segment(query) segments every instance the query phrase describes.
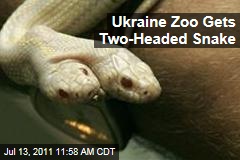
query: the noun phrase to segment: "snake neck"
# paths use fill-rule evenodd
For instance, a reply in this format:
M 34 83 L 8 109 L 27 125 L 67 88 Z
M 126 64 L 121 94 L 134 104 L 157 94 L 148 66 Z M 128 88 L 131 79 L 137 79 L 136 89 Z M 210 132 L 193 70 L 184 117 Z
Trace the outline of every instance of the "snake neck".
M 87 30 L 93 26 L 105 17 L 107 13 L 113 11 L 117 7 L 121 5 L 125 0 L 100 0 L 92 0 L 88 1 L 84 0 L 50 0 L 46 1 L 40 0 L 25 0 L 9 18 L 3 26 L 0 32 L 0 63 L 3 68 L 12 68 L 12 71 L 22 65 L 20 73 L 29 73 L 26 77 L 33 72 L 31 68 L 31 64 L 29 61 L 29 57 L 33 47 L 31 47 L 35 45 L 34 40 L 30 40 L 26 38 L 35 27 L 41 25 L 45 26 L 57 31 L 72 35 L 83 32 Z M 10 73 L 10 77 L 15 76 Z M 16 57 L 19 61 L 15 61 Z
M 26 0 L 9 18 L 3 27 L 1 31 L 1 40 L 5 40 L 4 42 L 13 40 L 17 41 L 29 30 L 34 26 L 43 25 L 51 28 L 56 31 L 61 32 L 72 35 L 84 32 L 97 24 L 101 20 L 106 16 L 107 12 L 111 12 L 122 4 L 125 0 L 89 0 L 90 1 L 82 0 L 50 0 L 46 1 L 40 0 Z

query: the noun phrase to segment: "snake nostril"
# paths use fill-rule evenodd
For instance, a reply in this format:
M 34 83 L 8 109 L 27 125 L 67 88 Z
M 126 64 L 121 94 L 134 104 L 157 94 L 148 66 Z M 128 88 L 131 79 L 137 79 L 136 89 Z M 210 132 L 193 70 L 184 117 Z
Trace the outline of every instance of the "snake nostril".
M 65 90 L 61 89 L 60 90 L 59 88 L 58 93 L 62 98 L 68 98 L 69 96 L 69 95 Z
M 148 94 L 148 91 L 144 91 L 143 94 L 146 95 Z
M 131 79 L 129 78 L 123 77 L 121 80 L 121 84 L 124 88 L 128 88 L 129 89 L 133 87 L 133 83 Z
M 80 68 L 81 71 L 86 75 L 88 75 L 88 71 L 84 68 Z

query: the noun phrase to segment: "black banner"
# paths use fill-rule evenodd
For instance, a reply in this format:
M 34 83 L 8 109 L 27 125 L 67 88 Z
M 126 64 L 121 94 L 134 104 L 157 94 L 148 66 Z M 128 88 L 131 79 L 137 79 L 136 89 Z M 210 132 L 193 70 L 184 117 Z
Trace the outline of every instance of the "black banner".
M 119 160 L 118 145 L 108 144 L 110 145 L 104 144 L 91 145 L 87 144 L 34 144 L 1 144 L 0 147 L 0 159 L 3 160 L 45 160 L 49 158 L 49 159 L 54 160 L 80 160 L 78 159 L 85 160 Z
M 103 48 L 116 47 L 116 45 L 126 46 L 130 46 L 133 48 L 240 48 L 240 13 L 159 13 L 157 14 L 149 14 L 145 15 L 141 14 L 108 14 L 108 30 L 102 31 L 97 31 L 95 34 L 95 48 Z

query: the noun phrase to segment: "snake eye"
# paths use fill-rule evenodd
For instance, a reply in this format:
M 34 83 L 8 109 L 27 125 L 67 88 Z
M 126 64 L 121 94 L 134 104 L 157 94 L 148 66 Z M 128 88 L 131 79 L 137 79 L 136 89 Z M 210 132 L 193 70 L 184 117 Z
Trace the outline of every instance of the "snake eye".
M 121 80 L 121 84 L 124 88 L 129 89 L 131 89 L 133 87 L 133 83 L 131 79 L 129 78 L 123 77 Z
M 58 92 L 59 95 L 63 98 L 68 98 L 69 96 L 69 94 L 65 91 L 63 89 L 59 89 Z

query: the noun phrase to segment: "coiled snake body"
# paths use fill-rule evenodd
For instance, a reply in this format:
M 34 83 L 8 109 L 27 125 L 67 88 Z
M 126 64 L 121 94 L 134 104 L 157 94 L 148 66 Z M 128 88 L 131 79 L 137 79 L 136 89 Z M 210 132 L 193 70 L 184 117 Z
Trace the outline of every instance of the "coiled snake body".
M 7 21 L 1 30 L 0 35 L 0 64 L 7 76 L 17 83 L 27 85 L 33 85 L 40 88 L 42 92 L 52 99 L 67 102 L 77 101 L 84 102 L 93 99 L 104 91 L 119 99 L 130 102 L 146 102 L 155 98 L 160 94 L 160 86 L 149 66 L 142 61 L 125 48 L 94 48 L 93 40 L 79 38 L 72 36 L 87 30 L 105 17 L 106 13 L 111 11 L 122 4 L 126 0 L 116 0 L 118 1 L 109 0 L 50 0 L 46 1 L 40 0 L 26 0 L 12 15 Z

